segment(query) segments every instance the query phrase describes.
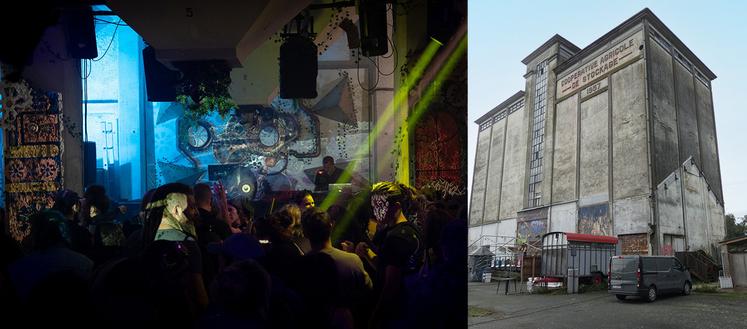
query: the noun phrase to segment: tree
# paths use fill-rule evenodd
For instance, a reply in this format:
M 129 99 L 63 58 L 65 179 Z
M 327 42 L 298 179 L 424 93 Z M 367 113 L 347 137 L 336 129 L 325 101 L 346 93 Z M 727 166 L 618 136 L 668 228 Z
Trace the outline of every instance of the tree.
M 726 239 L 730 239 L 747 235 L 747 216 L 742 217 L 737 224 L 737 220 L 733 214 L 728 214 L 725 216 L 726 222 Z

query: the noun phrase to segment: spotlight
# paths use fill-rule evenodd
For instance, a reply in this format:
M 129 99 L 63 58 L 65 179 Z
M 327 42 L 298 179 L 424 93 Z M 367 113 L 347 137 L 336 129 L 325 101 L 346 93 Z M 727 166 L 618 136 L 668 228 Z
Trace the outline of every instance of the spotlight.
M 251 185 L 247 184 L 245 184 L 241 186 L 241 188 L 242 192 L 246 193 L 250 193 L 252 190 L 252 189 Z

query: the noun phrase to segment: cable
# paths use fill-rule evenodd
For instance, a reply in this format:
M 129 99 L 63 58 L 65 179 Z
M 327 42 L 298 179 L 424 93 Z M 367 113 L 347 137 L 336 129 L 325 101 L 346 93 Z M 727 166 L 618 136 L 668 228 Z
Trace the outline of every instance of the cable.
M 380 79 L 378 73 L 376 76 L 376 82 L 372 88 L 368 89 L 364 87 L 360 79 L 360 69 L 359 65 L 360 59 L 360 54 L 359 52 L 355 55 L 357 55 L 356 66 L 356 73 L 359 86 L 365 91 L 369 92 L 375 89 L 378 85 Z
M 88 106 L 87 87 L 87 80 L 90 73 L 84 77 L 83 80 L 83 93 L 84 115 L 84 141 L 88 141 L 87 137 L 88 127 L 87 123 L 88 117 L 88 109 L 87 104 Z M 83 62 L 83 70 L 84 72 L 88 70 L 88 63 L 85 59 Z
M 103 19 L 98 18 L 94 18 L 94 20 L 104 23 L 113 25 L 124 26 L 130 26 L 127 24 L 123 24 L 118 22 L 114 22 Z M 120 21 L 121 23 L 121 18 Z
M 117 31 L 120 25 L 119 24 L 123 20 L 119 19 L 119 21 L 116 26 L 109 43 L 103 55 L 97 59 L 93 59 L 94 62 L 100 61 L 101 59 L 105 57 L 109 50 L 112 44 L 114 39 L 116 36 Z

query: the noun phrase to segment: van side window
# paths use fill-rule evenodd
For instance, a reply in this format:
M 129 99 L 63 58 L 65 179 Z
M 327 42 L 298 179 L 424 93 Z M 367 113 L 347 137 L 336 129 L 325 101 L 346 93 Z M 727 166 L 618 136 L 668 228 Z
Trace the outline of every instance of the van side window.
M 657 258 L 656 261 L 657 261 L 657 265 L 658 271 L 662 272 L 666 272 L 670 270 L 672 263 L 672 259 L 670 258 Z
M 656 258 L 647 257 L 643 257 L 642 260 L 642 271 L 647 272 L 654 272 L 658 270 L 657 267 Z
M 682 265 L 679 261 L 678 259 L 674 258 L 672 259 L 673 263 L 672 267 L 678 270 L 683 270 L 683 266 Z

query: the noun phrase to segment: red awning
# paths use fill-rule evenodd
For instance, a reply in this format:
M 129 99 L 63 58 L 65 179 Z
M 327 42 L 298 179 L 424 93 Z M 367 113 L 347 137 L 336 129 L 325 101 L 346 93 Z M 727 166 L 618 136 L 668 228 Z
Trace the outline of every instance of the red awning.
M 590 242 L 594 243 L 598 243 L 617 244 L 618 238 L 610 236 L 601 236 L 588 234 L 570 233 L 565 233 L 566 235 L 567 241 Z

